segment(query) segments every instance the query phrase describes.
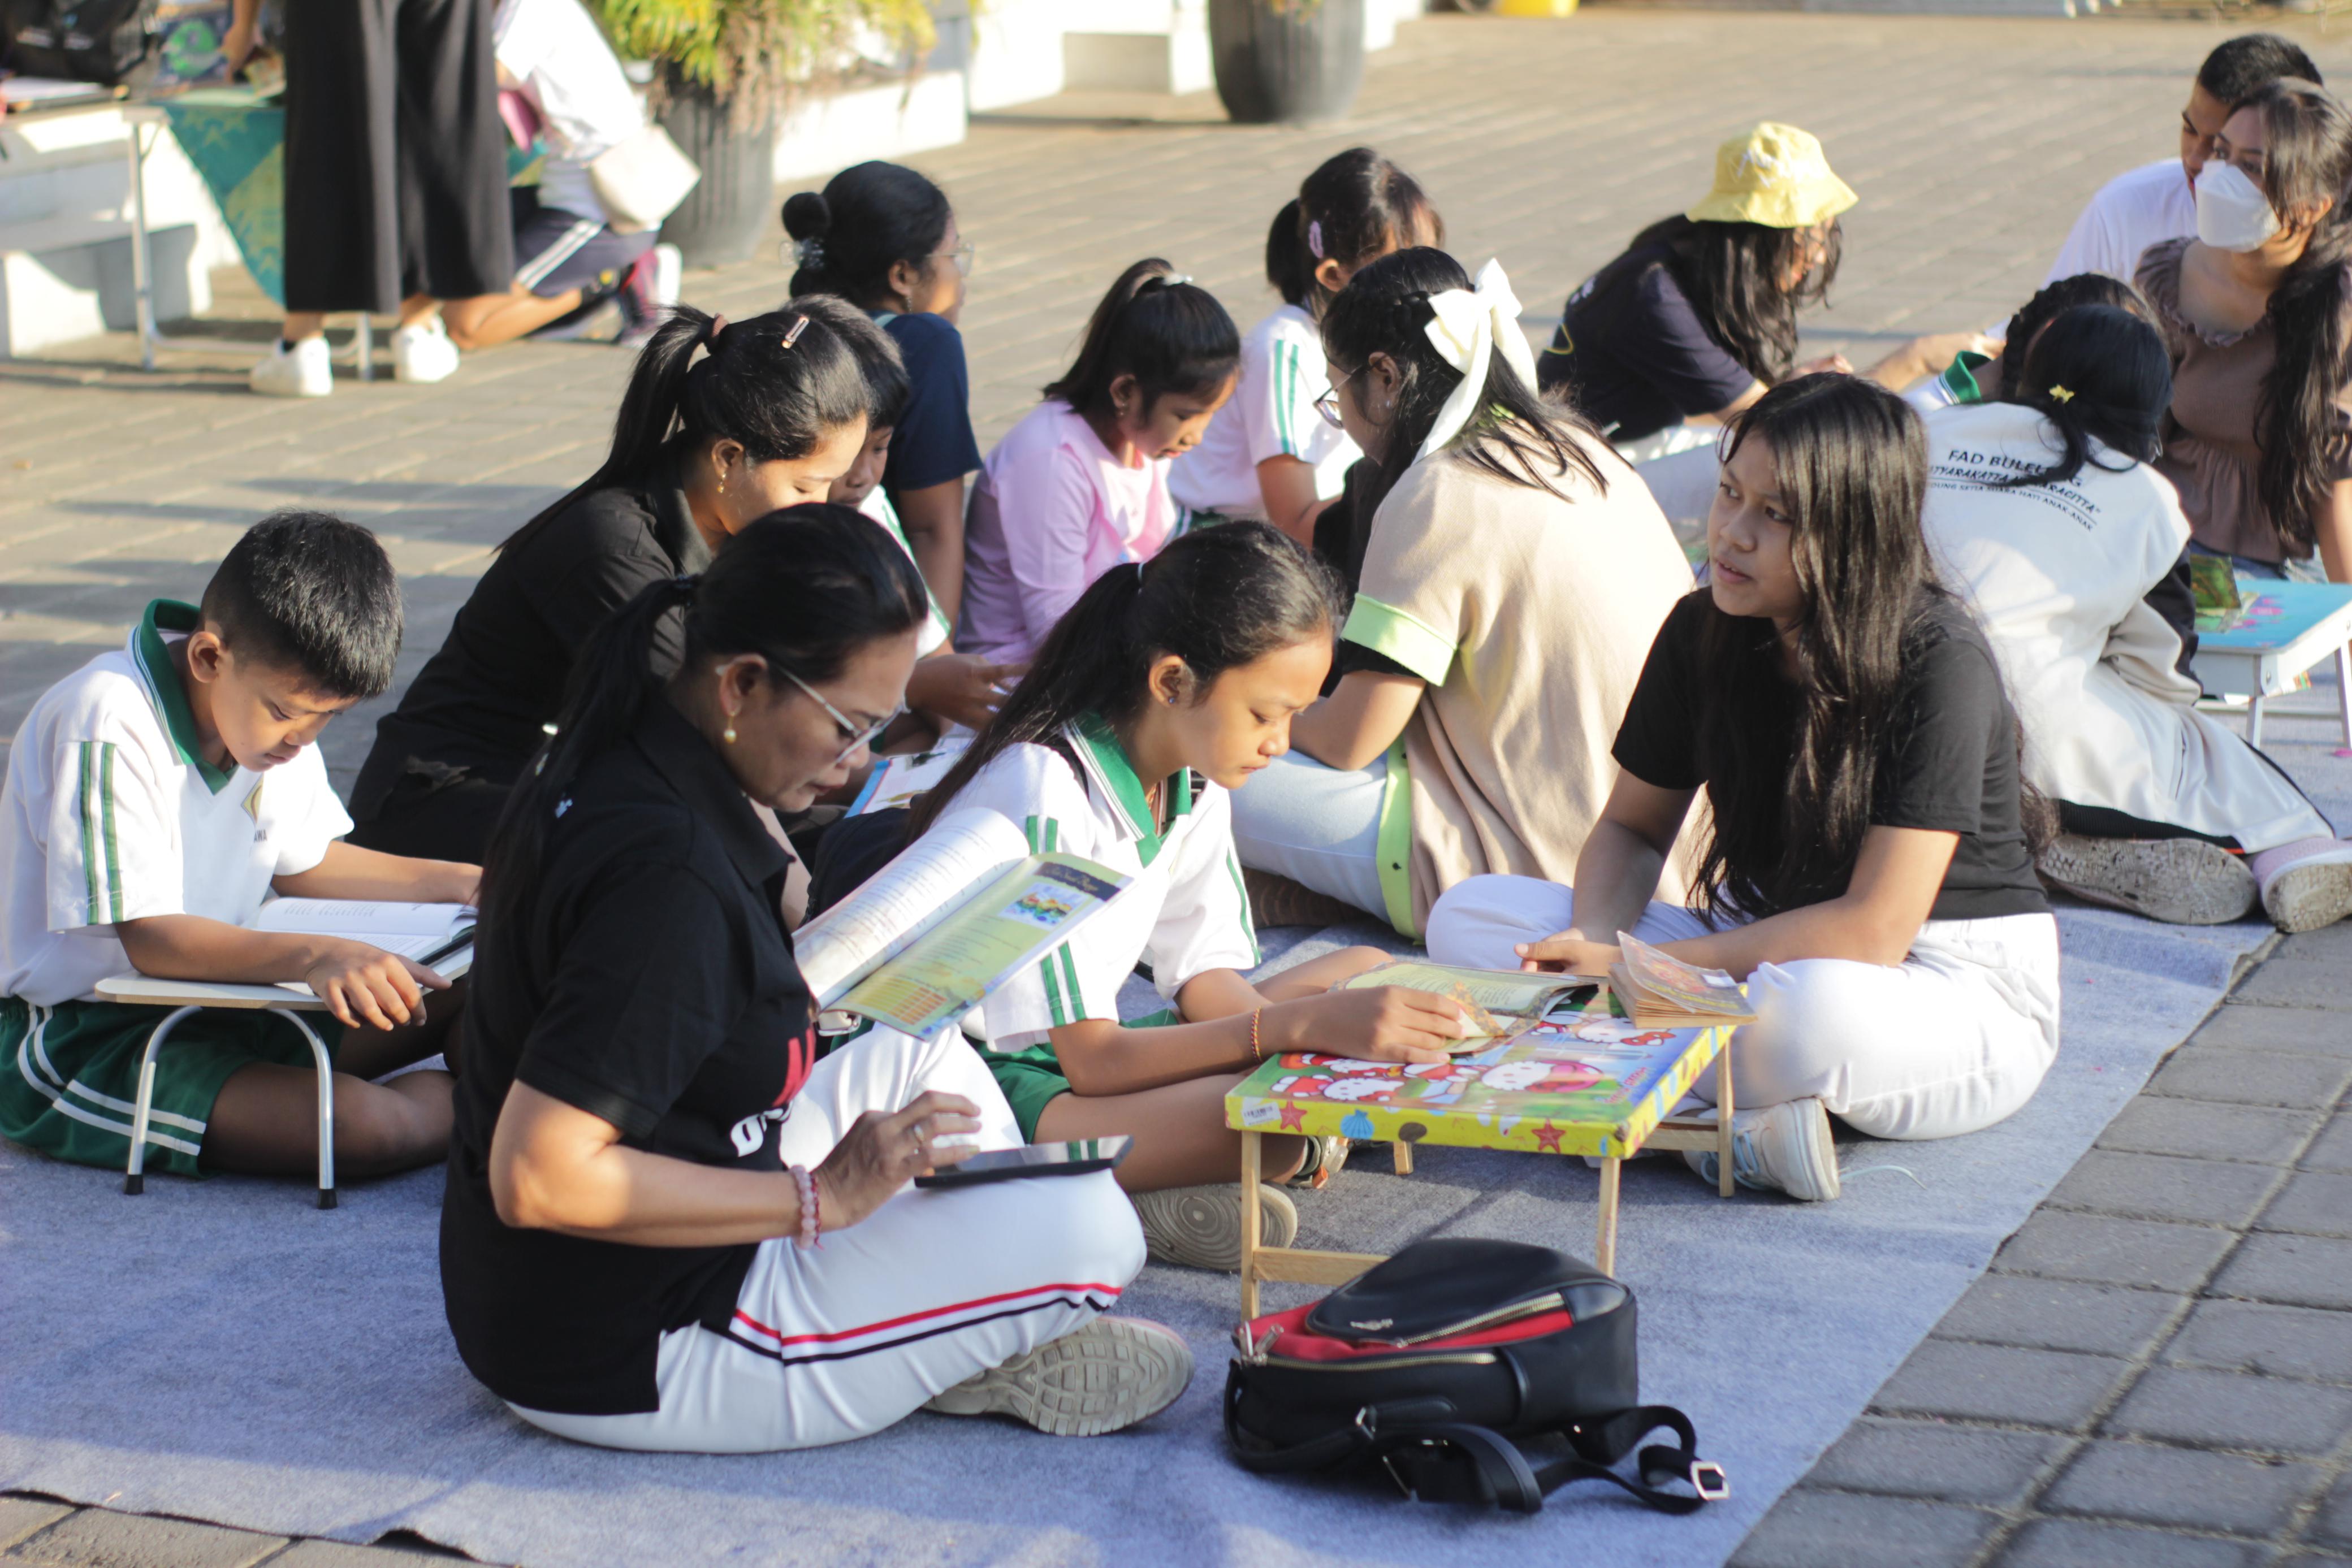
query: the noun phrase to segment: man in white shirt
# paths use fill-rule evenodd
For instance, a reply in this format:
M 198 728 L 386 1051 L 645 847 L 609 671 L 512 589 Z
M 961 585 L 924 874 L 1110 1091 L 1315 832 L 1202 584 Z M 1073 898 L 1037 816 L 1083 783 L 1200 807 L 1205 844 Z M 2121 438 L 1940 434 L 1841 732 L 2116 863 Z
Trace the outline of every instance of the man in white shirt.
M 2075 222 L 2046 278 L 2048 283 L 2090 271 L 2131 281 L 2141 252 L 2152 244 L 2196 234 L 2193 185 L 2213 140 L 2234 107 L 2276 79 L 2296 78 L 2319 83 L 2320 72 L 2301 47 L 2277 34 L 2257 33 L 2231 38 L 2212 50 L 2200 68 L 2180 116 L 2179 155 L 2138 167 L 2113 179 L 2092 198 Z

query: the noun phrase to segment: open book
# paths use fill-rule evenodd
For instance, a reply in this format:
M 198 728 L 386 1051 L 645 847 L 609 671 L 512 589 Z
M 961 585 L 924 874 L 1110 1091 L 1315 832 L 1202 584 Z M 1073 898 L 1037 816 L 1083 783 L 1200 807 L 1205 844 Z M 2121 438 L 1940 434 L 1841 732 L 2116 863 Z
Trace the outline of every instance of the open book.
M 362 942 L 401 956 L 451 978 L 457 977 L 443 967 L 461 957 L 469 965 L 477 913 L 470 905 L 282 897 L 266 903 L 249 928 L 266 932 L 325 936 Z
M 1031 854 L 1023 831 L 995 811 L 975 808 L 950 812 L 859 889 L 794 934 L 794 946 L 803 974 L 822 1010 L 856 1014 L 924 1038 L 956 1021 L 1012 975 L 1040 959 L 1121 891 L 1130 879 L 1096 862 L 1064 853 Z
M 1556 974 L 1475 968 L 1417 959 L 1402 959 L 1385 963 L 1346 980 L 1336 989 L 1399 986 L 1450 998 L 1462 1005 L 1480 1032 L 1452 1046 L 1454 1051 L 1483 1050 L 1487 1040 L 1510 1033 L 1522 1021 L 1540 1018 L 1565 995 L 1594 982 L 1584 977 Z
M 1755 1016 L 1740 986 L 1727 971 L 1693 966 L 1622 931 L 1617 936 L 1623 960 L 1611 968 L 1609 978 L 1612 992 L 1632 1021 L 1645 1028 L 1679 1028 L 1753 1021 Z

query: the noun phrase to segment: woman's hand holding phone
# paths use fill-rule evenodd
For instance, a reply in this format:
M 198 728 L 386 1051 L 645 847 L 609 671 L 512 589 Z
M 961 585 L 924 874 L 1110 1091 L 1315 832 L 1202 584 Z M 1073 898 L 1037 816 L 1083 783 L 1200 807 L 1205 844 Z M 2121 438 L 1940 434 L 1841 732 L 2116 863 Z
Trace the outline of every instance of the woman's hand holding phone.
M 919 1174 L 961 1162 L 976 1150 L 967 1136 L 980 1130 L 979 1107 L 961 1096 L 928 1090 L 895 1114 L 871 1111 L 861 1115 L 814 1172 L 822 1229 L 837 1230 L 866 1218 Z

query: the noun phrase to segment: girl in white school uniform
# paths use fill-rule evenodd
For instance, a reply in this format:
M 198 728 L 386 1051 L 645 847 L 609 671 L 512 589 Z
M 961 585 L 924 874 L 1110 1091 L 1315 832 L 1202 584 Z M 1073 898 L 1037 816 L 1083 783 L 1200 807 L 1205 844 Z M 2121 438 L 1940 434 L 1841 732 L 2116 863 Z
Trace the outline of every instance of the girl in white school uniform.
M 1599 974 L 1618 958 L 1621 930 L 1746 980 L 1758 1019 L 1734 1040 L 1737 1177 L 1804 1200 L 1834 1197 L 1840 1189 L 1829 1114 L 1876 1137 L 1952 1137 L 1998 1123 L 2030 1099 L 2058 1050 L 2058 932 L 2034 873 L 2012 713 L 1990 648 L 1965 609 L 1935 585 L 1918 521 L 1928 470 L 1918 419 L 1895 394 L 1853 376 L 1817 373 L 1781 384 L 1731 421 L 1721 482 L 1707 522 L 1712 582 L 1680 603 L 1656 636 L 1613 749 L 1622 771 L 1566 886 L 1512 875 L 1473 878 L 1442 895 L 1429 919 L 1429 950 L 1442 960 Z M 1653 902 L 1662 867 L 1702 786 L 1711 810 L 1695 907 Z M 1690 1161 L 1715 1180 L 1712 1153 Z
M 1318 322 L 1325 307 L 1360 267 L 1406 246 L 1443 246 L 1444 224 L 1423 190 L 1401 168 L 1367 147 L 1339 152 L 1314 171 L 1273 220 L 1265 246 L 1265 277 L 1285 301 L 1242 339 L 1239 379 L 1234 397 L 1213 418 L 1199 445 L 1177 459 L 1170 473 L 1170 492 L 1188 514 L 1267 520 L 1302 543 L 1313 544 L 1318 515 L 1341 493 L 1348 470 L 1363 455 L 1345 433 L 1317 415 L 1315 403 L 1330 391 Z
M 1161 259 L 1149 258 L 1128 267 L 1098 305 L 1071 370 L 1045 390 L 1044 400 L 992 449 L 971 494 L 958 650 L 1010 664 L 1027 659 L 1088 585 L 1113 566 L 1150 559 L 1179 529 L 1178 509 L 1167 488 L 1170 463 L 1194 445 L 1234 389 L 1239 338 L 1223 306 Z
M 1223 1097 L 1237 1080 L 1270 1056 L 1306 1049 L 1375 1061 L 1435 1062 L 1469 1025 L 1454 1001 L 1394 987 L 1325 994 L 1386 956 L 1376 949 L 1352 948 L 1300 965 L 1263 984 L 1243 977 L 1260 962 L 1231 835 L 1228 795 L 1286 750 L 1290 719 L 1315 698 L 1328 665 L 1341 606 L 1328 569 L 1267 525 L 1242 522 L 1184 536 L 1151 562 L 1116 567 L 1092 585 L 1055 629 L 1005 707 L 917 811 L 917 831 L 945 810 L 984 806 L 1025 827 L 1034 847 L 1085 855 L 1134 879 L 1106 910 L 1039 965 L 990 996 L 982 1017 L 992 1069 L 1024 1136 L 1034 1142 L 1127 1134 L 1136 1141 L 1118 1179 L 1135 1197 L 1153 1257 L 1202 1267 L 1236 1268 L 1239 1249 L 1238 1136 L 1224 1126 Z M 1117 994 L 1142 959 L 1170 1009 L 1147 1020 L 1121 1021 Z M 1267 1140 L 1274 1175 L 1291 1177 L 1308 1157 L 1337 1155 L 1297 1138 Z M 1270 1187 L 1260 1207 L 1269 1239 L 1296 1234 L 1296 1207 Z

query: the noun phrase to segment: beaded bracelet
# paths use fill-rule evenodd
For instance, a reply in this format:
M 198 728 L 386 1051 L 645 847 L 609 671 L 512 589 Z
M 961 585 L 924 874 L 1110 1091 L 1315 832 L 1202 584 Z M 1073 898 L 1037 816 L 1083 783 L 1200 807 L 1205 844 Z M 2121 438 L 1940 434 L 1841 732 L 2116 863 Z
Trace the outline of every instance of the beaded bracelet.
M 1260 1031 L 1260 1023 L 1263 1009 L 1253 1011 L 1250 1021 L 1250 1045 L 1254 1064 L 1264 1061 Z
M 800 1208 L 797 1244 L 805 1249 L 817 1247 L 821 1222 L 820 1204 L 814 1176 L 805 1167 L 796 1165 L 788 1167 L 798 1192 Z

